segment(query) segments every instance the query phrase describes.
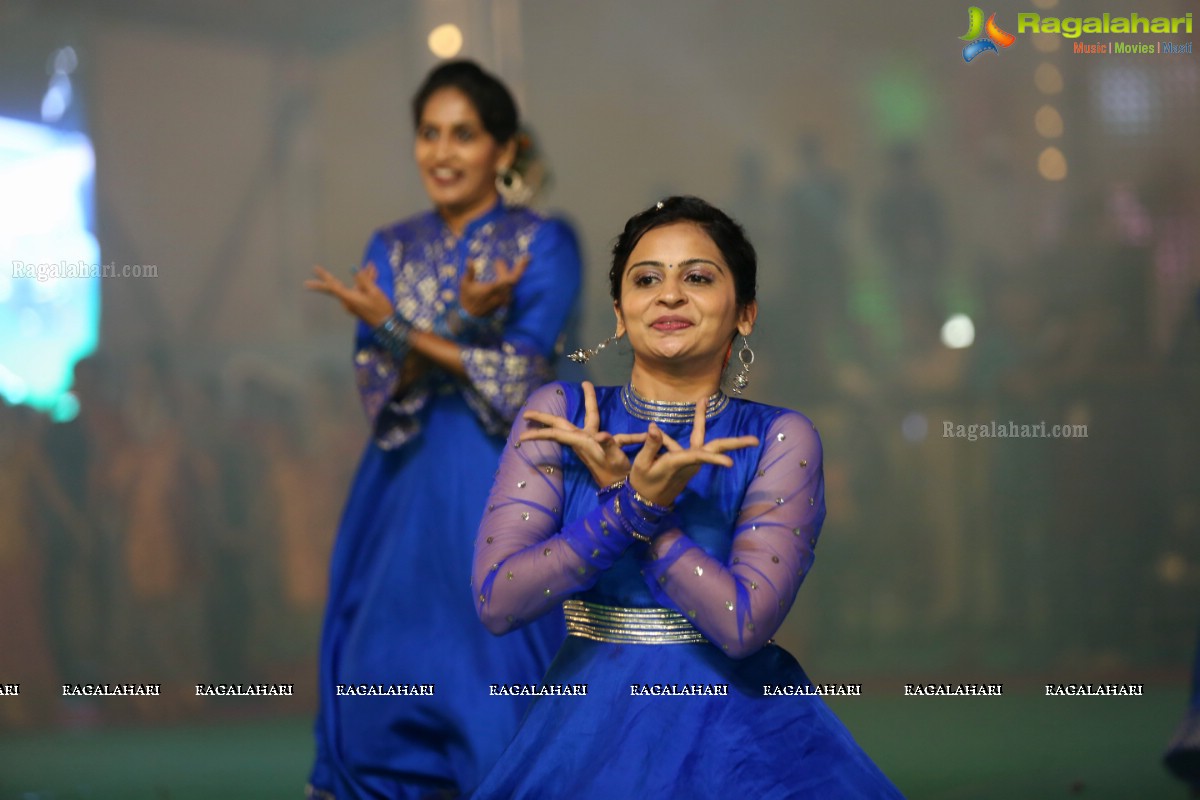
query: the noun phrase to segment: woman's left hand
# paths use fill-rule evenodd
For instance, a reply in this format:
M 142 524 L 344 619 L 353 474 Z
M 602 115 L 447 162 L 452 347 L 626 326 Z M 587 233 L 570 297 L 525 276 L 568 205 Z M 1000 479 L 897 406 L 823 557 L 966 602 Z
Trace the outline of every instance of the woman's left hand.
M 479 263 L 474 262 L 470 263 L 461 280 L 459 290 L 459 303 L 463 310 L 475 317 L 484 317 L 510 302 L 514 288 L 524 273 L 531 259 L 527 254 L 517 259 L 511 268 L 501 258 L 493 262 L 495 277 L 493 281 L 479 281 L 475 278 Z
M 373 329 L 384 323 L 394 312 L 393 304 L 376 284 L 377 270 L 373 263 L 368 263 L 365 267 L 355 272 L 352 286 L 345 285 L 336 277 L 320 266 L 313 267 L 316 277 L 305 281 L 305 287 L 314 291 L 332 296 L 339 300 L 346 310 L 356 316 Z
M 691 479 L 705 463 L 732 468 L 733 461 L 725 452 L 759 445 L 759 439 L 755 436 L 727 437 L 705 441 L 707 400 L 697 401 L 689 448 L 683 447 L 654 424 L 650 424 L 645 443 L 633 461 L 629 477 L 631 487 L 650 502 L 665 506 L 672 505 Z M 666 452 L 660 452 L 665 444 Z
M 582 384 L 585 406 L 584 426 L 580 429 L 564 418 L 543 412 L 529 411 L 523 415 L 526 419 L 546 426 L 521 433 L 520 441 L 547 440 L 570 446 L 592 475 L 599 487 L 605 487 L 624 479 L 630 472 L 631 465 L 628 457 L 621 448 L 629 444 L 645 442 L 648 434 L 623 434 L 613 435 L 599 429 L 600 421 L 594 386 L 585 380 Z

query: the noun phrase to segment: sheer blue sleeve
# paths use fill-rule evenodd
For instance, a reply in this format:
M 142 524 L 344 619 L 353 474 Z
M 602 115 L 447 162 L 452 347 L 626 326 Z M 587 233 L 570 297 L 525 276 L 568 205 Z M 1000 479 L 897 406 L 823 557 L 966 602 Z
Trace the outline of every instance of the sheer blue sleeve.
M 533 425 L 519 418 L 510 433 L 476 540 L 471 582 L 480 618 L 492 633 L 505 633 L 557 607 L 562 600 L 593 585 L 601 573 L 613 565 L 640 536 L 647 539 L 658 532 L 664 521 L 636 504 L 627 487 L 597 496 L 595 507 L 574 522 L 563 524 L 564 480 L 563 446 L 549 441 L 519 441 L 519 435 Z M 561 384 L 546 385 L 532 394 L 526 408 L 569 418 L 568 403 Z
M 471 386 L 467 399 L 488 428 L 500 432 L 506 431 L 531 391 L 551 378 L 551 364 L 559 339 L 576 303 L 581 279 L 579 251 L 574 233 L 566 223 L 559 220 L 547 220 L 539 225 L 529 245 L 529 265 L 516 287 L 500 343 L 463 347 L 461 358 Z
M 794 601 L 801 584 L 814 559 L 814 550 L 825 515 L 821 441 L 810 421 L 796 412 L 784 412 L 770 424 L 755 475 L 748 487 L 738 516 L 729 559 L 723 562 L 708 555 L 677 527 L 666 531 L 654 539 L 644 574 L 647 584 L 659 602 L 686 615 L 697 629 L 732 658 L 745 658 L 760 649 L 775 634 Z

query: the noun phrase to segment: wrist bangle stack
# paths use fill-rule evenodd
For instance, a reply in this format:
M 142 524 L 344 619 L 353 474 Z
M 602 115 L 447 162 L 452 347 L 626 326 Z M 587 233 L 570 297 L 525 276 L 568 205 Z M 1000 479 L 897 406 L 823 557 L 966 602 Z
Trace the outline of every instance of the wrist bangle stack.
M 615 514 L 627 533 L 635 539 L 648 544 L 652 541 L 649 535 L 639 532 L 636 527 L 623 513 L 620 501 L 620 496 L 613 497 Z
M 376 341 L 398 359 L 402 359 L 408 351 L 408 343 L 411 325 L 397 313 L 394 314 L 373 330 L 372 333 Z
M 631 487 L 634 501 L 648 513 L 656 515 L 660 517 L 674 510 L 674 505 L 661 505 L 647 499 Z
M 599 488 L 596 492 L 597 496 L 602 502 L 606 500 L 614 493 L 626 485 L 626 479 L 623 478 L 607 486 Z
M 647 543 L 659 532 L 665 516 L 673 508 L 653 503 L 640 496 L 627 481 L 622 481 L 619 487 L 613 491 L 614 511 L 623 528 L 634 538 Z

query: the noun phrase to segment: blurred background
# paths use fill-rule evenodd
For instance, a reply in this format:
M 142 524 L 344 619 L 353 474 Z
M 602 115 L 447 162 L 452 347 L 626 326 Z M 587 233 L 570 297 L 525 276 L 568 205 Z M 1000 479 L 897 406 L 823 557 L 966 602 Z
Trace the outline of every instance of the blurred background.
M 474 57 L 513 88 L 551 177 L 535 206 L 570 219 L 582 238 L 586 275 L 578 347 L 612 333 L 607 254 L 626 217 L 670 193 L 700 194 L 742 220 L 760 251 L 760 312 L 748 398 L 804 410 L 824 435 L 829 514 L 817 561 L 780 638 L 818 681 L 862 682 L 865 697 L 834 704 L 868 751 L 911 797 L 1182 797 L 1157 762 L 1184 709 L 1200 613 L 1200 150 L 1200 55 L 1079 55 L 1061 35 L 1019 33 L 1014 46 L 963 61 L 967 5 L 678 0 L 559 3 L 552 0 L 174 0 L 0 0 L 0 617 L 0 684 L 20 683 L 20 696 L 0 696 L 0 797 L 299 797 L 312 751 L 308 731 L 328 556 L 342 503 L 367 433 L 353 386 L 350 320 L 336 304 L 301 289 L 314 262 L 347 274 L 374 228 L 428 207 L 411 159 L 410 95 L 439 57 Z M 1018 12 L 1064 17 L 1135 10 L 1072 0 L 1032 0 L 983 10 L 1014 35 Z M 62 682 L 162 682 L 163 696 L 136 701 L 62 698 Z M 901 699 L 903 683 L 1004 681 L 1004 699 Z M 1146 683 L 1144 698 L 1045 699 L 1043 683 L 1102 681 Z M 945 425 L 1077 425 L 1071 438 L 947 438 Z M 294 682 L 295 697 L 252 701 L 193 697 L 195 683 Z M 39 264 L 113 265 L 114 277 L 42 279 L 28 271 Z M 621 347 L 588 365 L 595 381 L 623 381 L 631 356 Z M 1144 16 L 1183 17 L 1195 2 L 1151 0 L 1135 9 Z M 1073 41 L 1192 41 L 1192 35 L 1085 36 Z

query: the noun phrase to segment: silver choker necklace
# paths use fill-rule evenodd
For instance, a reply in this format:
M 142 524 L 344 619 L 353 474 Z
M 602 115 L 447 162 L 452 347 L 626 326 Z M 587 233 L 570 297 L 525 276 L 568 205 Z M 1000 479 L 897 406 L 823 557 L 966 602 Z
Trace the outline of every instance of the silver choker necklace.
M 623 387 L 621 393 L 622 403 L 629 414 L 638 419 L 660 423 L 688 423 L 694 421 L 695 411 L 695 402 L 685 402 L 657 401 L 642 397 L 630 383 Z M 710 420 L 724 410 L 729 404 L 729 397 L 719 390 L 707 398 L 706 420 Z

